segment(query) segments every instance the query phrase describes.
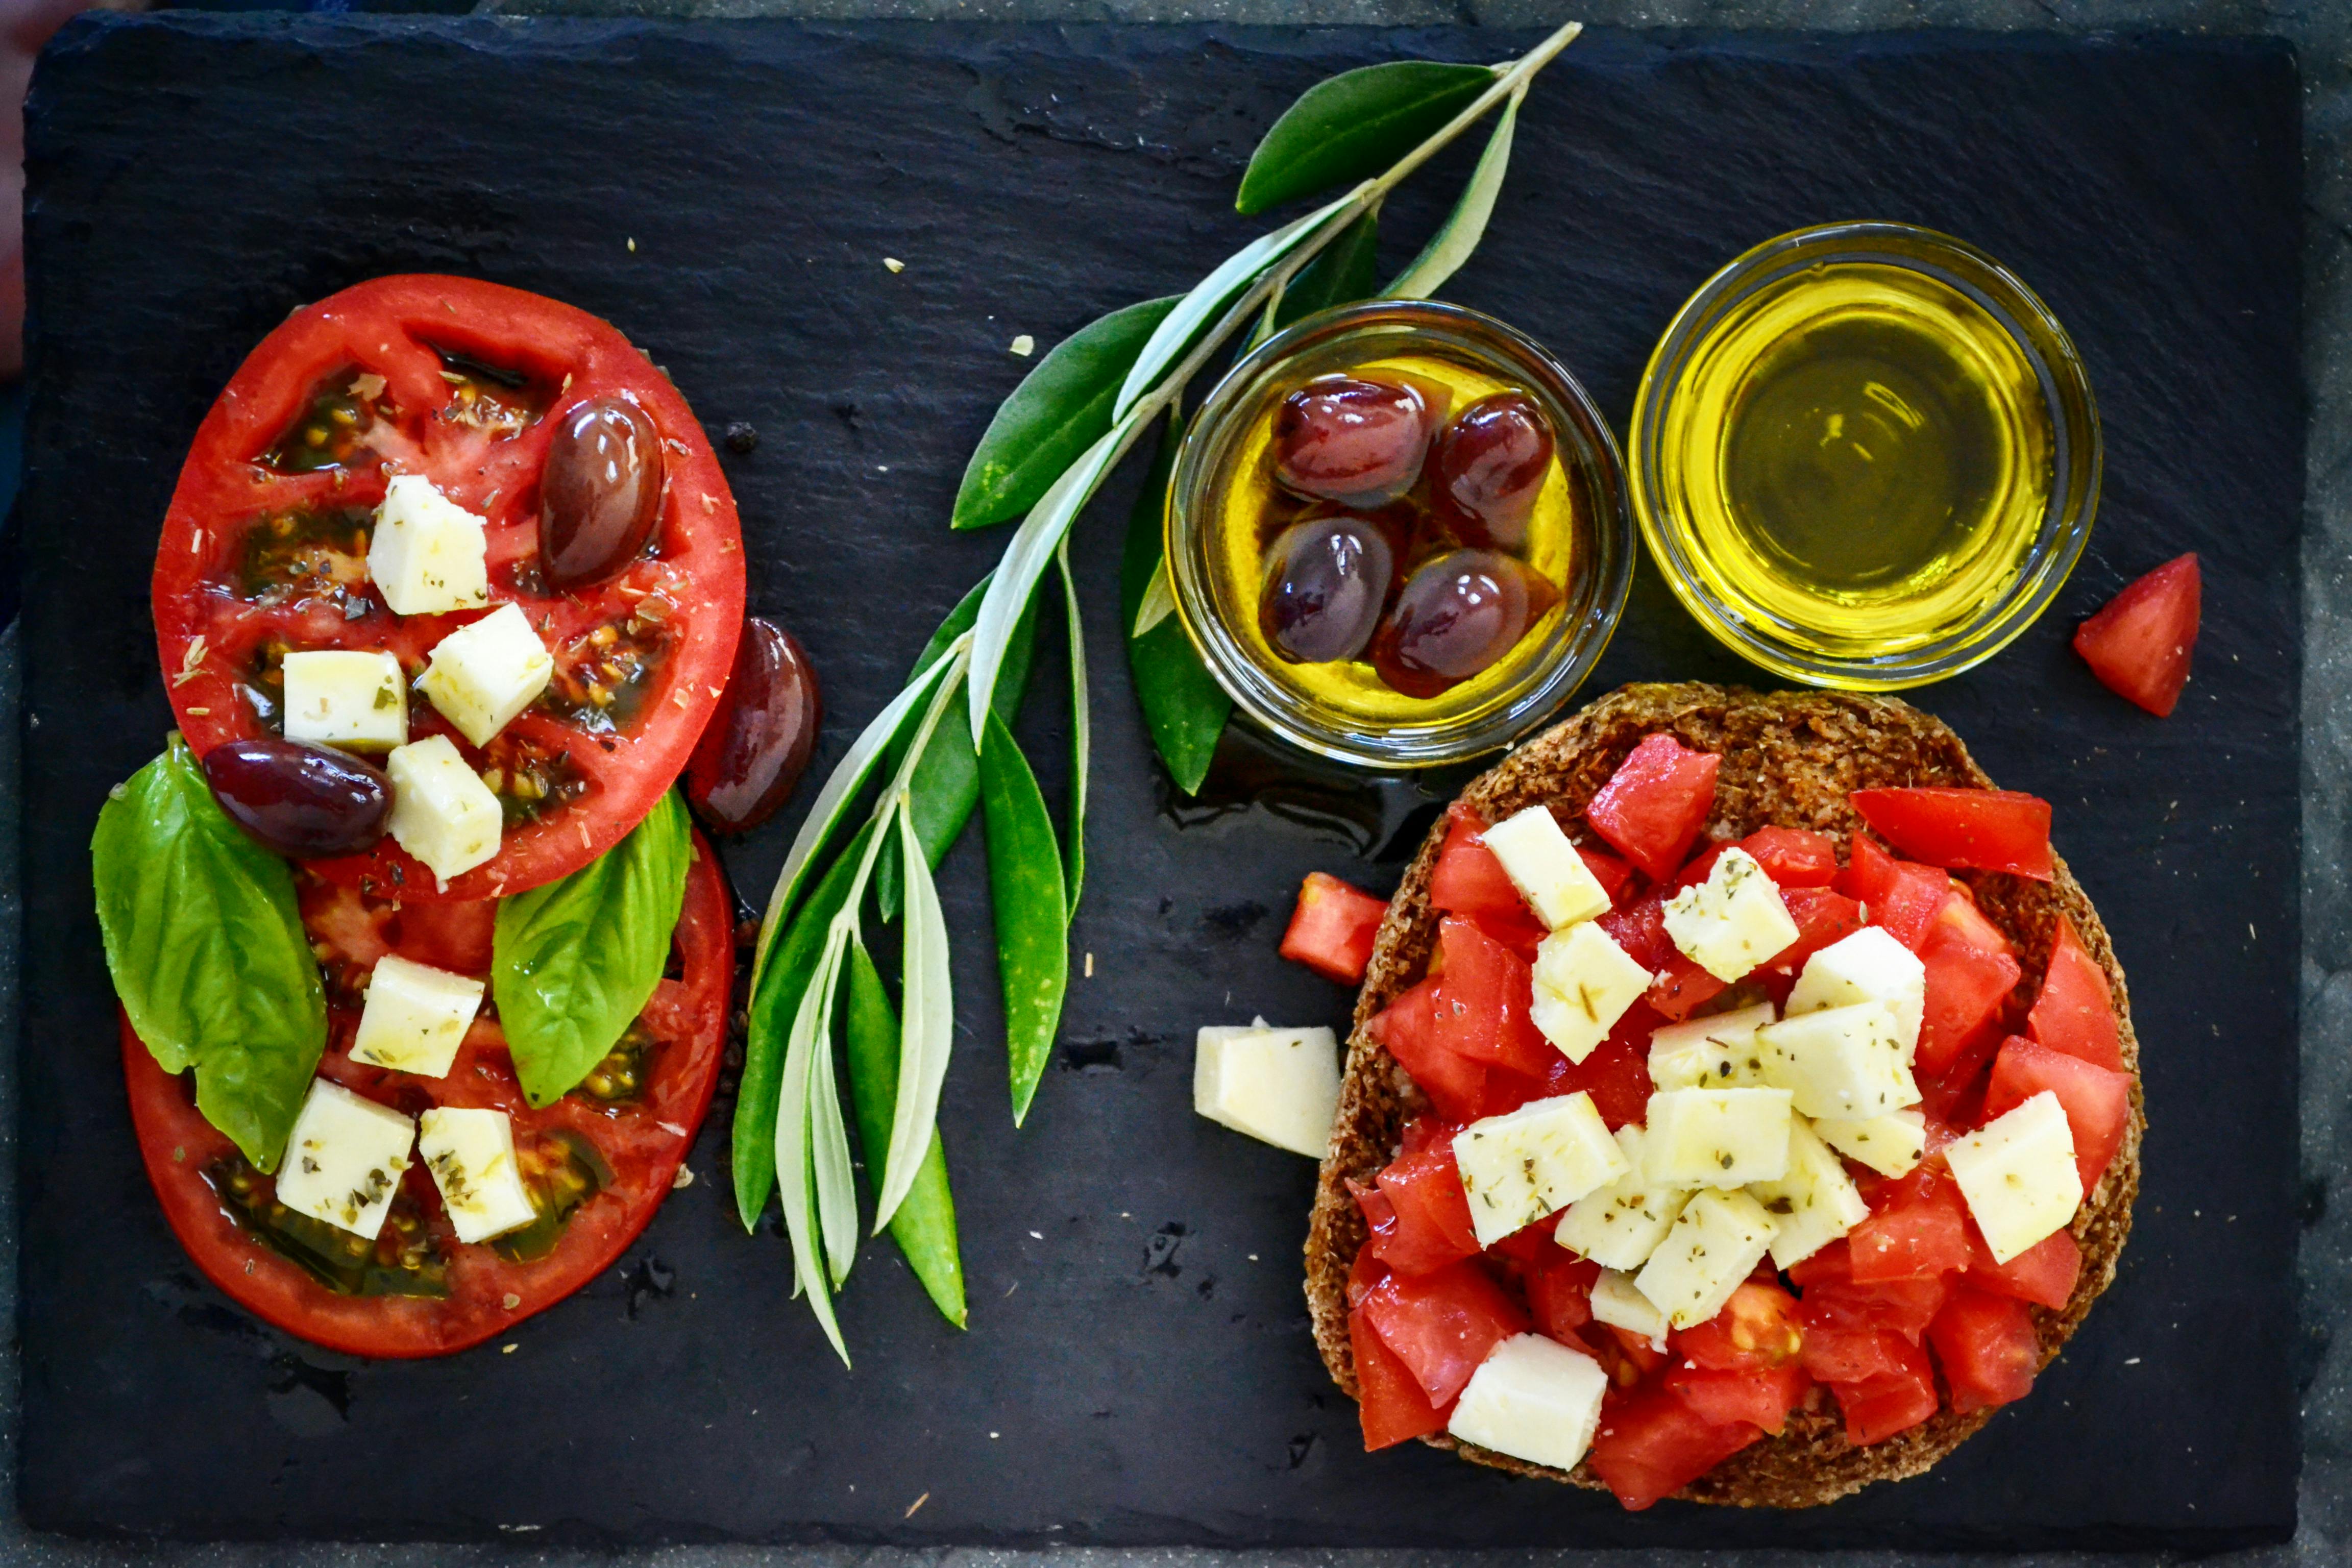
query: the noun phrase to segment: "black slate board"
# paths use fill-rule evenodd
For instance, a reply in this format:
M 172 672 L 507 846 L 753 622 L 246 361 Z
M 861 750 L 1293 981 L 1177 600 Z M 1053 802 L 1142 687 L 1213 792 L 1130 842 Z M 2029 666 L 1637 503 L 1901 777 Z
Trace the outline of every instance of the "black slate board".
M 668 369 L 712 428 L 751 421 L 758 452 L 729 460 L 751 537 L 755 605 L 799 629 L 828 682 L 831 754 L 893 686 L 929 627 L 1002 545 L 941 527 L 964 454 L 1018 373 L 1013 333 L 1050 342 L 1108 307 L 1183 285 L 1254 230 L 1227 206 L 1240 159 L 1279 106 L 1329 70 L 1392 55 L 1496 58 L 1518 41 L 1487 34 L 205 19 L 79 24 L 45 59 L 31 110 L 34 405 L 28 434 L 22 1506 L 33 1526 L 108 1534 L 489 1538 L 527 1527 L 537 1542 L 740 1538 L 1027 1543 L 2221 1545 L 2289 1533 L 2298 1452 L 2291 1380 L 2297 942 L 2298 100 L 2292 55 L 2270 44 L 1897 36 L 1838 40 L 1600 35 L 1573 48 L 1537 88 L 1492 236 L 1454 290 L 1558 349 L 1621 421 L 1649 344 L 1678 301 L 1724 258 L 1779 230 L 1839 216 L 1903 217 L 1963 234 L 2014 264 L 2075 333 L 2106 417 L 2108 483 L 2090 557 L 2045 623 L 1991 667 L 1925 693 L 2004 784 L 2042 792 L 2132 974 L 2147 1068 L 2147 1182 L 2120 1281 L 2033 1396 L 1923 1479 L 1797 1517 L 1664 1508 L 1632 1518 L 1602 1498 L 1502 1479 L 1418 1447 L 1367 1458 L 1307 1338 L 1297 1274 L 1310 1169 L 1190 1114 L 1190 1030 L 1225 1018 L 1341 1019 L 1346 998 L 1273 953 L 1297 879 L 1320 866 L 1381 881 L 1340 837 L 1256 810 L 1171 826 L 1127 691 L 1110 603 L 1125 489 L 1080 534 L 1097 700 L 1093 863 L 1061 1060 L 1020 1137 L 1006 1123 L 976 857 L 967 842 L 946 877 L 967 1031 L 945 1107 L 975 1304 L 969 1337 L 942 1328 L 886 1246 L 869 1246 L 844 1307 L 857 1370 L 839 1368 L 787 1289 L 782 1243 L 736 1233 L 722 1182 L 723 1115 L 628 1267 L 492 1348 L 432 1364 L 358 1364 L 265 1332 L 196 1281 L 160 1220 L 131 1152 L 83 849 L 102 792 L 152 753 L 167 724 L 143 601 L 152 541 L 185 438 L 245 349 L 296 303 L 388 269 L 464 270 L 559 295 L 614 319 Z M 2070 626 L 2130 575 L 2189 547 L 2207 561 L 2205 638 L 2181 712 L 2159 724 L 2104 694 L 2064 647 Z M 1628 678 L 1743 678 L 1645 573 L 1594 692 Z M 764 889 L 784 841 L 782 824 L 730 856 L 743 886 Z M 1450 186 L 1427 182 L 1393 205 L 1391 232 L 1418 231 Z M 1043 699 L 1033 756 L 1057 755 Z

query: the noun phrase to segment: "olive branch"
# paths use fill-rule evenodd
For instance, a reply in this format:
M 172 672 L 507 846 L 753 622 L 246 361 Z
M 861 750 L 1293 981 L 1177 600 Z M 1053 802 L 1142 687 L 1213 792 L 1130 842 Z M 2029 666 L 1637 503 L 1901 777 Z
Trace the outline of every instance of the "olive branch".
M 1488 67 L 1404 60 L 1352 70 L 1312 87 L 1268 131 L 1244 172 L 1235 207 L 1247 215 L 1347 186 L 1342 195 L 1242 247 L 1188 293 L 1123 308 L 1081 329 L 1045 357 L 999 409 L 963 476 L 950 525 L 962 530 L 1020 520 L 999 564 L 942 623 L 900 692 L 866 726 L 828 778 L 793 842 L 759 933 L 731 1159 L 739 1214 L 749 1230 L 779 1189 L 795 1279 L 836 1352 L 849 1359 L 832 1302 L 855 1260 L 861 1216 L 835 1052 L 837 1018 L 873 1199 L 873 1233 L 888 1228 L 942 1314 L 962 1327 L 966 1310 L 950 1193 L 935 1119 L 954 1033 L 948 934 L 931 873 L 979 808 L 983 816 L 1015 1126 L 1024 1119 L 1051 1052 L 1068 977 L 1068 933 L 1083 880 L 1090 707 L 1079 605 L 1068 559 L 1068 533 L 1103 482 L 1164 415 L 1167 428 L 1132 521 L 1122 574 L 1122 612 L 1138 695 L 1162 760 L 1185 794 L 1198 790 L 1231 708 L 1172 617 L 1158 525 L 1187 385 L 1248 325 L 1252 345 L 1298 317 L 1359 298 L 1426 298 L 1460 268 L 1482 239 L 1508 163 L 1517 112 L 1534 76 L 1582 31 L 1572 22 L 1517 59 Z M 1013 734 L 1048 569 L 1057 572 L 1070 658 L 1073 750 L 1066 826 L 1062 835 Z M 1376 287 L 1377 215 L 1394 186 L 1500 105 L 1496 125 L 1450 215 L 1403 273 Z M 880 924 L 903 918 L 898 1004 L 895 1011 L 865 942 L 868 908 Z

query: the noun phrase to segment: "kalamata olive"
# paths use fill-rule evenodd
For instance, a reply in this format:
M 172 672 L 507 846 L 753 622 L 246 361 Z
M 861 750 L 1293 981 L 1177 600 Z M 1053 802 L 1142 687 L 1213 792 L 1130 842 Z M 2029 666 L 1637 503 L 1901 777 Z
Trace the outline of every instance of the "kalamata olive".
M 690 760 L 687 776 L 688 800 L 709 825 L 720 833 L 740 833 L 767 819 L 788 799 L 812 757 L 822 720 L 820 685 L 803 647 L 789 633 L 761 618 L 746 619 L 723 701 L 709 721 Z
M 1513 557 L 1490 550 L 1461 549 L 1434 558 L 1412 574 L 1373 640 L 1371 657 L 1377 673 L 1391 688 L 1414 699 L 1433 697 L 1487 668 L 1503 657 L 1559 598 L 1553 585 Z
M 551 442 L 541 480 L 540 542 L 545 578 L 558 591 L 593 583 L 614 575 L 643 552 L 658 515 L 666 468 L 657 431 L 649 416 L 625 398 L 609 397 L 585 401 L 564 414 Z
M 1318 662 L 1350 659 L 1361 652 L 1379 625 L 1382 605 L 1394 580 L 1395 551 L 1381 527 L 1374 520 L 1343 514 L 1295 521 L 1278 536 L 1268 550 L 1259 615 L 1261 632 L 1278 654 L 1292 662 Z
M 324 858 L 361 852 L 383 834 L 393 803 L 392 784 L 383 771 L 355 757 L 321 746 L 273 737 L 224 742 L 204 755 L 203 767 L 210 788 L 226 814 L 253 838 L 275 853 L 296 858 Z
M 1306 497 L 1368 509 L 1383 505 L 1410 490 L 1419 476 L 1437 420 L 1423 393 L 1405 384 L 1330 375 L 1317 378 L 1286 396 L 1276 413 L 1272 438 L 1275 477 L 1283 487 Z
M 1556 442 L 1547 417 L 1533 399 L 1519 392 L 1503 392 L 1474 402 L 1437 437 L 1429 457 L 1430 493 L 1439 510 L 1454 521 L 1465 542 L 1510 548 L 1525 543 L 1528 521 L 1551 465 Z

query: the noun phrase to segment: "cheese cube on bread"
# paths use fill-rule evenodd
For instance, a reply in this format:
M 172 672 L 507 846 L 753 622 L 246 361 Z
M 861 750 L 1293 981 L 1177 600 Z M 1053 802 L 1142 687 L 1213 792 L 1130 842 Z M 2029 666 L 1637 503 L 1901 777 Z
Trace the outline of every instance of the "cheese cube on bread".
M 1650 1076 L 1656 1089 L 1765 1087 L 1761 1057 L 1754 1040 L 1757 1030 L 1776 1021 L 1770 1003 L 1762 1004 L 1662 1026 L 1652 1033 L 1648 1060 Z
M 399 616 L 432 615 L 480 607 L 488 603 L 486 520 L 454 504 L 421 475 L 398 475 L 392 478 L 375 516 L 367 563 L 369 574 L 389 607 Z
M 1570 1204 L 1553 1233 L 1558 1244 L 1610 1269 L 1631 1270 L 1641 1267 L 1667 1232 L 1689 1196 L 1687 1191 L 1649 1182 L 1644 1175 L 1641 1151 L 1644 1133 L 1643 1128 L 1630 1123 L 1616 1130 L 1615 1138 L 1630 1169 L 1615 1182 Z
M 1648 988 L 1654 977 L 1598 925 L 1588 921 L 1551 934 L 1541 941 L 1532 970 L 1531 1019 L 1541 1033 L 1572 1062 L 1582 1063 Z
M 350 1055 L 355 1061 L 431 1078 L 445 1078 L 485 995 L 486 983 L 386 953 L 374 966 Z
M 1620 1178 L 1630 1166 L 1587 1091 L 1534 1101 L 1505 1114 L 1473 1122 L 1454 1137 L 1452 1144 L 1477 1241 L 1485 1247 Z
M 1944 1154 L 1995 1263 L 2006 1263 L 2070 1224 L 2084 1196 L 2070 1125 L 2055 1092 L 2044 1090 L 1949 1145 Z
M 553 660 L 520 605 L 509 603 L 447 636 L 436 645 L 418 685 L 436 710 L 478 747 L 488 742 L 544 690 L 552 674 Z
M 1596 917 L 1611 909 L 1610 898 L 1547 807 L 1536 805 L 1489 828 L 1481 837 L 1485 847 L 1494 854 L 1519 894 L 1549 928 L 1556 931 Z
M 1604 1268 L 1590 1289 L 1590 1308 L 1594 1321 L 1624 1330 L 1650 1341 L 1654 1349 L 1664 1350 L 1668 1324 L 1664 1314 L 1639 1289 L 1632 1274 Z
M 1514 1335 L 1496 1345 L 1473 1373 L 1448 1420 L 1447 1431 L 1458 1439 L 1536 1464 L 1569 1470 L 1583 1458 L 1594 1436 L 1610 1380 L 1595 1360 L 1542 1335 L 1529 1332 Z
M 1860 1119 L 1818 1118 L 1811 1122 L 1813 1131 L 1838 1152 L 1885 1175 L 1899 1178 L 1916 1167 L 1926 1152 L 1925 1112 L 1916 1108 Z
M 1748 852 L 1733 845 L 1717 857 L 1706 880 L 1672 896 L 1664 906 L 1664 925 L 1680 951 L 1713 976 L 1727 983 L 1739 979 L 1793 943 L 1801 933 L 1774 881 Z
M 396 656 L 383 650 L 312 650 L 288 652 L 283 660 L 283 729 L 286 739 L 357 751 L 384 751 L 405 744 L 408 739 L 406 681 Z
M 1885 1003 L 1892 1012 L 1906 1054 L 1916 1049 L 1924 1007 L 1925 970 L 1921 960 L 1883 928 L 1868 926 L 1811 954 L 1789 997 L 1785 1011 L 1789 1016 L 1870 1001 Z
M 1779 1180 L 1752 1184 L 1747 1190 L 1780 1225 L 1771 1242 L 1770 1254 L 1776 1268 L 1788 1268 L 1844 1236 L 1871 1212 L 1837 1155 L 1801 1119 L 1793 1119 L 1789 1133 L 1787 1171 Z
M 1726 1089 L 1692 1089 L 1657 1091 L 1649 1099 L 1642 1149 L 1645 1180 L 1663 1186 L 1735 1188 L 1783 1176 L 1788 1166 L 1791 1098 L 1785 1089 L 1759 1088 Z
M 1921 1099 L 1894 1013 L 1882 1002 L 1869 1002 L 1825 1009 L 1790 1017 L 1757 1032 L 1767 1082 L 1793 1091 L 1795 1110 L 1809 1117 L 1852 1119 L 1873 1117 L 1919 1103 Z
M 1712 1319 L 1762 1258 L 1780 1226 L 1773 1216 L 1746 1193 L 1708 1191 L 1695 1195 L 1634 1281 L 1641 1293 L 1665 1314 L 1672 1328 L 1686 1328 Z

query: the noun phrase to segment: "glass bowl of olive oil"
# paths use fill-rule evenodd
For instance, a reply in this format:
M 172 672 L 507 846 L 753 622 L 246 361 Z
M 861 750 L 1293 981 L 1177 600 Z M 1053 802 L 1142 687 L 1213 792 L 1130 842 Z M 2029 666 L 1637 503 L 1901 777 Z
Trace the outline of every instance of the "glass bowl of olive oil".
M 1244 711 L 1280 738 L 1323 756 L 1377 768 L 1420 768 L 1457 762 L 1512 743 L 1562 705 L 1598 661 L 1624 609 L 1636 545 L 1621 458 L 1606 421 L 1581 385 L 1541 347 L 1507 324 L 1464 308 L 1428 300 L 1388 300 L 1340 307 L 1303 319 L 1251 352 L 1213 387 L 1187 427 L 1178 453 L 1164 522 L 1170 594 L 1189 637 L 1219 683 Z M 1285 563 L 1278 551 L 1291 526 L 1334 510 L 1285 489 L 1285 419 L 1302 397 L 1338 384 L 1371 395 L 1412 391 L 1406 403 L 1428 410 L 1430 431 L 1457 432 L 1480 411 L 1506 405 L 1549 437 L 1540 469 L 1519 468 L 1509 525 L 1486 533 L 1430 498 L 1447 437 L 1440 433 L 1411 463 L 1422 475 L 1404 494 L 1346 510 L 1389 542 L 1372 547 L 1387 587 L 1379 631 L 1360 651 L 1305 655 L 1266 617 Z M 1431 681 L 1405 678 L 1396 652 L 1418 583 L 1468 584 L 1462 595 L 1414 624 L 1456 641 L 1493 609 L 1495 579 L 1454 571 L 1462 561 L 1501 579 L 1511 619 L 1464 664 Z
M 2022 633 L 2050 603 L 2080 557 L 2095 516 L 2103 459 L 2099 419 L 2081 359 L 2060 324 L 2025 284 L 1992 258 L 1954 237 L 1900 223 L 1853 222 L 1800 230 L 1761 244 L 1722 268 L 1679 311 L 1654 351 L 1636 396 L 1629 446 L 1633 505 L 1651 553 L 1682 604 L 1718 639 L 1762 668 L 1805 684 L 1869 690 L 1900 689 L 1941 679 L 1982 662 Z

